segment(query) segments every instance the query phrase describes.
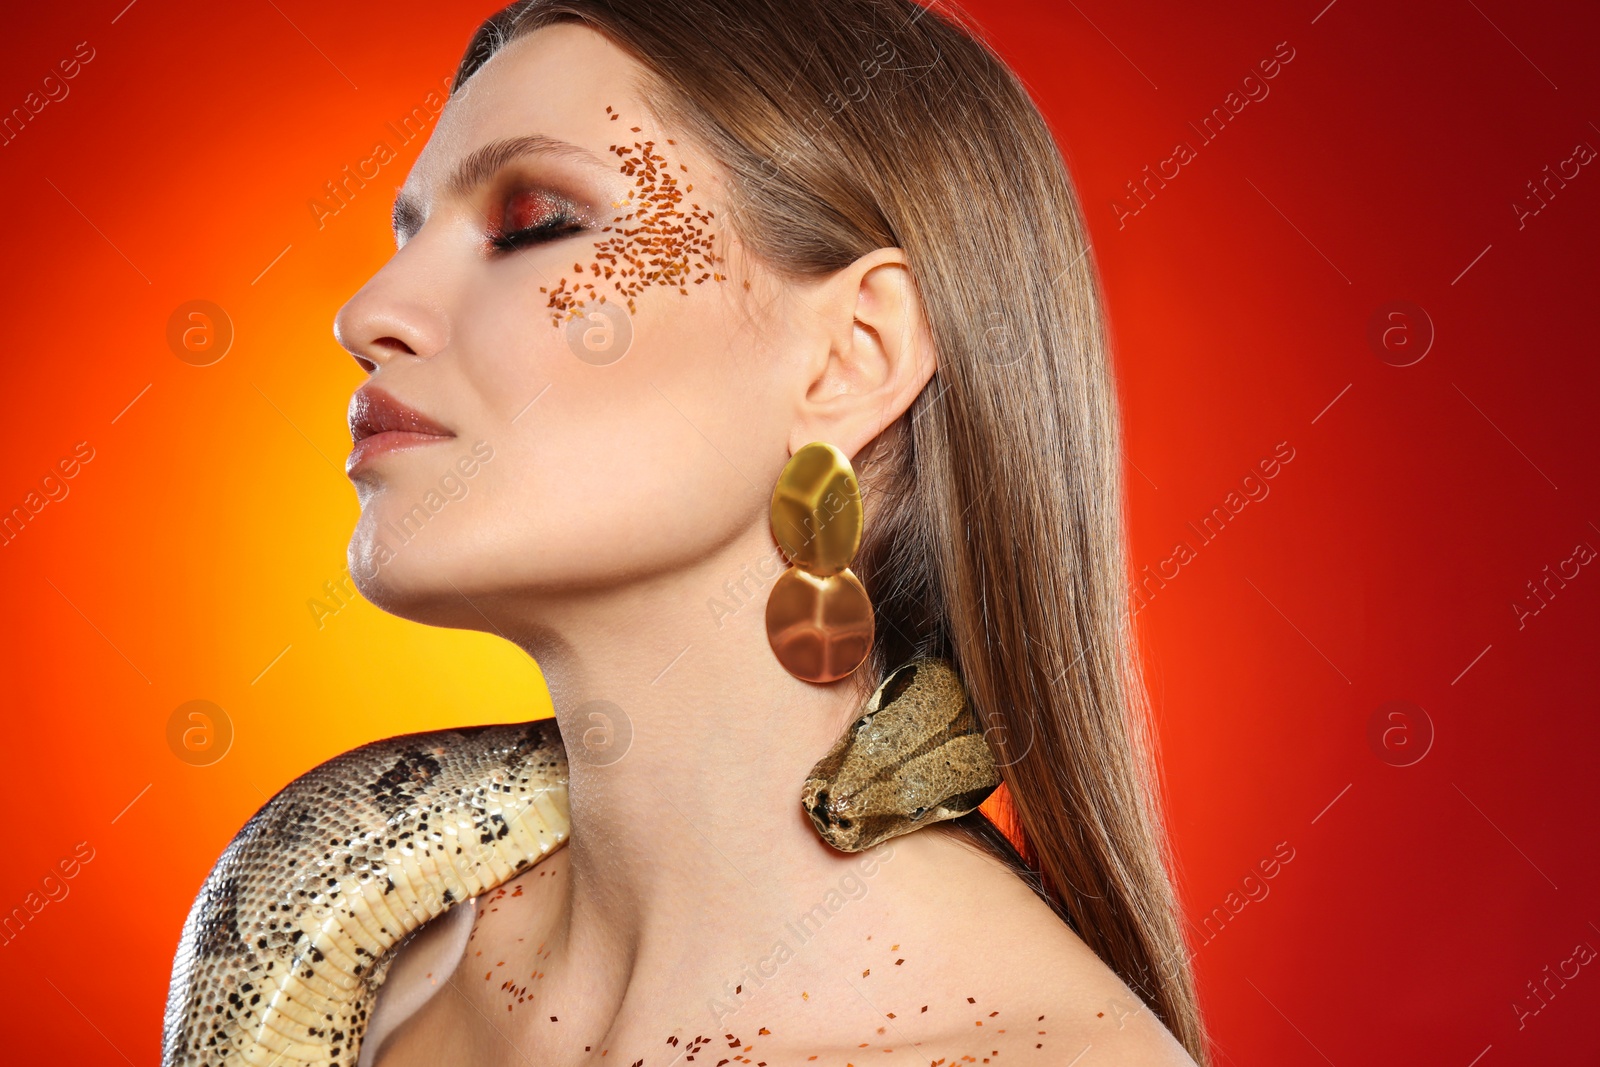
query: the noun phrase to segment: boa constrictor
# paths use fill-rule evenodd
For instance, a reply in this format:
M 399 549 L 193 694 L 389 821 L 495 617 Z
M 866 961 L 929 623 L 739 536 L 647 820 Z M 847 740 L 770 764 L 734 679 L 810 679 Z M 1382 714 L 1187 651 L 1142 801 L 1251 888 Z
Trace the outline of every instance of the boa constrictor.
M 377 994 L 402 939 L 455 905 L 496 888 L 559 849 L 569 838 L 567 756 L 553 719 L 413 734 L 371 743 L 335 757 L 291 782 L 256 813 L 229 843 L 202 886 L 183 927 L 172 973 L 163 1032 L 163 1066 L 354 1067 Z M 895 835 L 973 810 L 997 786 L 999 777 L 959 678 L 943 660 L 917 658 L 892 671 L 804 784 L 802 804 L 822 838 L 843 851 L 858 851 Z

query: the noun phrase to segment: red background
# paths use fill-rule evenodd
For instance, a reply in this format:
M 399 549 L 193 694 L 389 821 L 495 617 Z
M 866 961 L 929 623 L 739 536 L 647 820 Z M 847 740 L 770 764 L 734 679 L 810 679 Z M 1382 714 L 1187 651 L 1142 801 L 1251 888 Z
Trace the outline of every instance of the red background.
M 1539 1003 L 1525 985 L 1599 938 L 1595 662 L 1600 567 L 1586 566 L 1521 620 L 1513 605 L 1582 543 L 1600 549 L 1592 319 L 1600 175 L 1586 165 L 1520 226 L 1513 204 L 1582 142 L 1598 148 L 1594 14 L 1497 0 L 1421 4 L 1021 4 L 985 0 L 972 8 L 1048 113 L 1079 183 L 1107 293 L 1124 392 L 1135 561 L 1153 568 L 1183 539 L 1196 552 L 1139 612 L 1200 987 L 1222 1064 L 1535 1064 L 1592 1058 L 1600 978 L 1589 965 Z M 8 629 L 0 654 L 8 753 L 0 793 L 9 824 L 0 909 L 17 907 L 81 841 L 94 857 L 0 952 L 10 1060 L 155 1063 L 171 953 L 194 892 L 224 843 L 267 795 L 316 762 L 366 740 L 406 730 L 533 717 L 549 708 L 536 668 L 497 637 L 426 629 L 354 602 L 318 625 L 306 604 L 341 576 L 356 499 L 342 475 L 345 403 L 361 372 L 330 338 L 334 311 L 390 253 L 386 212 L 421 138 L 320 230 L 307 203 L 447 77 L 486 4 L 98 1 L 9 12 L 0 72 L 0 110 L 10 112 L 86 39 L 95 56 L 0 153 L 0 202 L 6 206 L 5 450 L 0 509 L 15 507 L 82 440 L 95 456 L 0 554 Z M 164 339 L 173 308 L 199 297 L 223 306 L 238 334 L 225 359 L 201 369 L 177 360 Z M 227 757 L 208 768 L 180 763 L 165 742 L 168 715 L 191 698 L 219 703 L 237 733 Z M 1422 306 L 1438 336 L 1419 363 L 1393 367 L 1367 339 L 1372 316 L 1395 299 Z M 1282 43 L 1295 55 L 1211 144 L 1190 129 Z M 1209 544 L 1191 530 L 1282 441 L 1295 455 Z M 1183 139 L 1197 156 L 1120 227 L 1113 200 Z M 1374 746 L 1368 720 L 1393 699 L 1424 708 L 1436 736 L 1419 763 L 1394 767 L 1392 753 L 1419 751 L 1418 719 Z M 1240 907 L 1247 875 L 1292 848 L 1262 897 Z

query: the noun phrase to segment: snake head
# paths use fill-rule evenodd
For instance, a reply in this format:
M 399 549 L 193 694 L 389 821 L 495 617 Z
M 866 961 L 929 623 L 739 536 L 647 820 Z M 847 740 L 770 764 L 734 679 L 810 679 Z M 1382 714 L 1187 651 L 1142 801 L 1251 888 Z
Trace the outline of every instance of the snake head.
M 916 658 L 891 672 L 863 706 L 863 711 L 811 771 L 802 789 L 802 806 L 821 837 L 839 851 L 856 852 L 925 825 L 966 814 L 983 802 L 1001 780 L 958 675 L 946 661 Z

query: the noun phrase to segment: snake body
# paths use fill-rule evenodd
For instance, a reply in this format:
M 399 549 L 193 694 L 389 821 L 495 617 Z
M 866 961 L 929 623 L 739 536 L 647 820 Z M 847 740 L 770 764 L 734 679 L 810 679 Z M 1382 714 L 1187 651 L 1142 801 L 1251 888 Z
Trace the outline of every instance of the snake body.
M 163 1034 L 163 1067 L 252 1065 L 354 1067 L 377 990 L 403 937 L 459 902 L 489 891 L 557 850 L 568 838 L 567 760 L 553 719 L 527 723 L 412 734 L 368 744 L 329 760 L 290 783 L 259 810 L 228 845 L 204 883 L 183 927 L 172 973 Z
M 377 993 L 404 937 L 452 907 L 501 885 L 566 844 L 569 834 L 567 757 L 553 719 L 405 735 L 365 745 L 335 757 L 294 780 L 263 806 L 229 843 L 202 886 L 183 927 L 172 971 L 163 1035 L 163 1067 L 355 1067 Z M 823 839 L 842 851 L 856 851 L 898 834 L 973 810 L 996 786 L 999 777 L 957 675 L 941 660 L 919 659 L 892 671 L 804 785 L 802 803 Z

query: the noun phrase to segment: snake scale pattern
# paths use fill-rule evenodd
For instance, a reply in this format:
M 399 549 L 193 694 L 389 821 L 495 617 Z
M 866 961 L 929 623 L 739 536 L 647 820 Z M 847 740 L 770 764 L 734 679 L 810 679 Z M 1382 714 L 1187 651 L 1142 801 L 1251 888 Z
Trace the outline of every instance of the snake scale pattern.
M 925 825 L 967 814 L 987 799 L 1001 780 L 989 746 L 959 675 L 943 659 L 914 659 L 891 671 L 862 707 L 859 715 L 811 771 L 801 790 L 801 803 L 819 835 L 836 849 L 854 853 Z
M 410 734 L 365 745 L 327 761 L 286 786 L 254 815 L 226 848 L 203 885 L 183 927 L 173 969 L 163 1033 L 163 1067 L 252 1065 L 354 1067 L 377 991 L 394 957 L 389 951 L 407 935 L 461 901 L 489 891 L 557 850 L 568 838 L 567 759 L 553 719 L 536 722 Z
M 570 834 L 567 756 L 553 718 L 532 722 L 411 734 L 371 743 L 329 760 L 291 782 L 256 813 L 228 845 L 204 883 L 184 924 L 175 958 L 164 1023 L 162 1067 L 355 1067 L 377 994 L 402 939 L 452 907 L 502 885 L 565 844 Z M 804 784 L 801 803 L 822 838 L 841 851 L 853 851 L 976 808 L 1001 780 L 958 676 L 943 660 L 917 658 L 891 672 Z

